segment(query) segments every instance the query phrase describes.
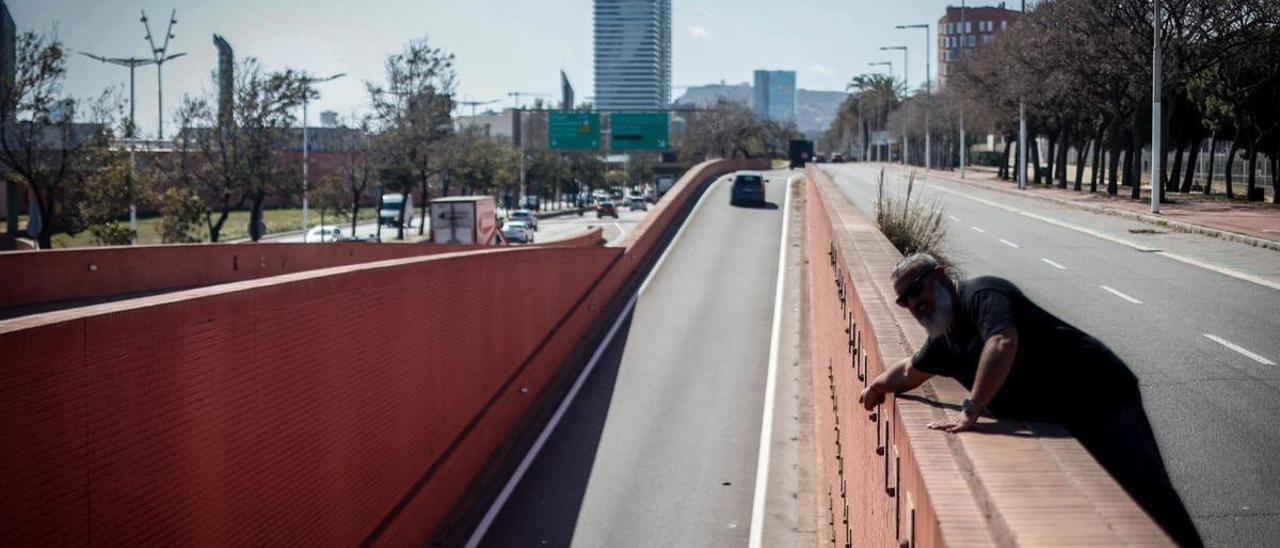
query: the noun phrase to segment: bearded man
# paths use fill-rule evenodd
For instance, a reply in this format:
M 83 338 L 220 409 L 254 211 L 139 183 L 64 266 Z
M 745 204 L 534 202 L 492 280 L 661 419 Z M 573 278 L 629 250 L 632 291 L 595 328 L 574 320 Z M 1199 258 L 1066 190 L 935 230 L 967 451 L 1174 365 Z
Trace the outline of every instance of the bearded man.
M 922 252 L 904 258 L 890 273 L 899 306 L 907 308 L 928 333 L 930 339 L 912 356 L 892 365 L 861 392 L 859 400 L 869 411 L 884 400 L 886 394 L 910 391 L 937 374 L 953 378 L 970 391 L 956 420 L 928 425 L 952 433 L 971 430 L 986 410 L 1000 418 L 1061 423 L 1176 542 L 1183 546 L 1203 545 L 1169 477 L 1142 404 L 1137 379 L 1125 364 L 1100 341 L 1070 325 L 1033 303 L 1009 280 L 988 276 L 959 281 L 951 279 L 935 257 Z

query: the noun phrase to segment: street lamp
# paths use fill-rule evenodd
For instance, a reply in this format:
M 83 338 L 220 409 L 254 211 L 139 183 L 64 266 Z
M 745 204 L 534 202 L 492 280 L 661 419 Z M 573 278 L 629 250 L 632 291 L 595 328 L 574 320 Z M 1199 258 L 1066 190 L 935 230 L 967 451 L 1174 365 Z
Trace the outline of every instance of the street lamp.
M 144 25 L 146 32 L 146 39 L 150 45 L 157 70 L 158 121 L 158 140 L 163 140 L 163 106 L 162 83 L 162 67 L 164 63 L 187 54 L 185 53 L 178 53 L 171 55 L 167 55 L 167 49 L 170 39 L 174 38 L 172 29 L 176 23 L 176 10 L 172 10 L 171 16 L 162 46 L 157 48 L 149 27 L 149 20 L 144 10 L 140 20 Z
M 308 222 L 309 203 L 308 199 L 309 175 L 308 164 L 309 154 L 308 121 L 307 109 L 310 89 L 310 85 L 331 81 L 343 77 L 346 73 L 339 73 L 325 78 L 319 78 L 303 77 L 301 80 L 306 89 L 303 94 L 303 118 L 302 122 L 303 136 L 303 206 L 302 219 L 303 241 L 306 242 L 309 227 Z
M 136 132 L 135 103 L 135 71 L 137 67 L 144 66 L 157 63 L 154 59 L 134 58 L 107 58 L 81 51 L 82 55 L 104 63 L 128 67 L 130 76 L 130 114 L 127 128 L 126 141 L 128 142 L 130 158 L 130 169 L 129 174 L 131 184 L 135 165 Z M 137 224 L 137 208 L 130 195 L 130 229 L 134 235 L 131 239 L 131 245 L 136 244 Z
M 1163 190 L 1163 165 L 1164 155 L 1162 147 L 1162 67 L 1163 63 L 1161 45 L 1161 5 L 1160 0 L 1155 0 L 1153 7 L 1153 75 L 1152 142 L 1152 179 L 1151 212 L 1157 215 L 1160 211 L 1159 205 Z M 1140 181 L 1135 183 L 1140 189 Z
M 869 62 L 869 66 L 889 66 L 890 83 L 892 84 L 894 72 L 893 71 L 893 63 L 890 61 L 886 61 L 882 62 Z M 876 156 L 879 156 L 879 148 L 878 146 L 874 148 Z M 884 129 L 882 128 L 877 131 L 881 131 Z M 875 161 L 879 161 L 878 157 Z
M 887 51 L 902 50 L 904 57 L 904 86 L 909 86 L 909 82 L 908 47 L 904 46 L 894 46 L 892 47 L 880 47 L 880 51 Z M 909 154 L 909 146 L 907 136 L 906 121 L 903 122 L 902 164 L 907 166 L 907 158 Z
M 1027 153 L 1026 132 L 1025 103 L 1024 99 L 1020 94 L 1019 103 L 1019 156 L 1017 161 L 1018 167 L 1018 181 L 1019 189 L 1026 190 L 1026 169 Z M 1026 4 L 1025 0 L 1021 4 L 1021 11 L 1025 18 Z
M 896 29 L 923 29 L 925 32 L 926 58 L 926 94 L 925 117 L 925 160 L 924 165 L 926 170 L 931 169 L 931 140 L 929 119 L 930 115 L 931 85 L 930 70 L 931 72 L 931 65 L 929 57 L 930 47 L 930 33 L 928 24 L 913 24 L 911 25 L 898 25 Z
M 960 170 L 960 177 L 964 180 L 966 173 L 966 157 L 968 150 L 965 131 L 963 103 L 959 104 L 959 122 L 960 144 L 959 156 Z M 967 46 L 966 41 L 967 35 L 964 31 L 964 26 L 966 22 L 966 7 L 965 0 L 961 0 L 961 10 L 960 14 L 961 26 L 961 38 L 959 52 L 959 57 L 963 59 Z

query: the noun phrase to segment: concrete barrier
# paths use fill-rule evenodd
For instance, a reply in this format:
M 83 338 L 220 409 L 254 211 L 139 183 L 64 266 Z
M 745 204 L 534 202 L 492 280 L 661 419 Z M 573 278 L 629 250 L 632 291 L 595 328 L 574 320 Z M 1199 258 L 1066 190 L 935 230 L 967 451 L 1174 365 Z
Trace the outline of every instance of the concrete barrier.
M 1009 423 L 1003 432 L 951 435 L 927 429 L 926 425 L 956 412 L 967 391 L 953 380 L 937 377 L 906 396 L 891 396 L 870 414 L 857 403 L 859 392 L 889 364 L 912 354 L 928 337 L 907 311 L 892 305 L 895 296 L 887 275 L 901 256 L 822 171 L 811 167 L 806 172 L 806 222 L 812 359 L 814 366 L 815 427 L 820 485 L 820 544 L 842 546 L 936 546 L 1173 545 L 1166 535 L 1067 432 L 1057 425 Z
M 733 170 L 759 167 L 752 161 L 715 161 L 692 168 L 621 248 L 558 246 L 484 249 L 431 255 L 430 246 L 368 246 L 369 252 L 413 255 L 373 262 L 365 247 L 273 244 L 108 250 L 96 272 L 117 272 L 111 282 L 81 293 L 60 286 L 84 282 L 82 255 L 47 251 L 52 273 L 68 272 L 41 297 L 70 299 L 113 291 L 171 289 L 162 293 L 0 321 L 0 460 L 0 545 L 417 545 L 450 523 L 446 520 L 554 385 L 568 374 L 585 344 L 595 341 L 711 178 Z M 253 253 L 273 253 L 256 275 L 225 266 Z M 126 272 L 135 261 L 148 267 L 140 274 Z M 174 284 L 210 284 L 180 291 Z M 327 261 L 354 263 L 320 268 Z

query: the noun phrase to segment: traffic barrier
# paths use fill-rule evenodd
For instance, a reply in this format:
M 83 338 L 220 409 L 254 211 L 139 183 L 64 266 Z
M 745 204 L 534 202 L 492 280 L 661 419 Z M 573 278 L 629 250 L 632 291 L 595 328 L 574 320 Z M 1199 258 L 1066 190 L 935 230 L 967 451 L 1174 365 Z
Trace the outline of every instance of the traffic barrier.
M 453 252 L 481 247 L 358 243 L 307 244 L 297 243 L 261 243 L 257 244 L 206 244 L 81 248 L 32 251 L 0 252 L 0 275 L 5 281 L 0 287 L 0 310 L 53 303 L 142 294 L 240 281 L 347 264 Z
M 531 247 L 598 247 L 605 244 L 605 240 L 603 236 L 603 228 L 599 227 L 595 227 L 580 235 L 565 239 L 545 242 L 537 242 L 531 245 Z
M 0 320 L 0 463 L 0 545 L 421 545 L 442 524 L 559 378 L 563 379 L 586 343 L 596 340 L 711 178 L 736 169 L 758 168 L 757 161 L 709 161 L 690 170 L 621 248 L 553 246 L 485 249 L 379 260 L 373 253 L 429 253 L 461 249 L 420 246 L 341 246 L 270 244 L 42 252 L 50 266 L 36 269 L 33 262 L 5 263 L 6 272 L 63 276 L 42 293 L 43 302 L 143 291 L 169 292 Z M 61 284 L 94 284 L 81 270 L 114 273 L 112 280 L 80 293 Z M 226 268 L 226 262 L 256 265 L 259 271 Z M 84 258 L 94 256 L 98 270 L 85 268 Z
M 967 391 L 951 378 L 935 377 L 908 396 L 892 396 L 870 413 L 857 402 L 858 394 L 888 365 L 910 355 L 928 339 L 922 327 L 904 310 L 892 305 L 895 298 L 888 274 L 901 255 L 820 169 L 806 169 L 806 223 L 815 427 L 820 506 L 819 543 L 849 546 L 1173 545 L 1168 538 L 1076 440 L 1057 425 L 1007 422 L 1008 432 L 952 435 L 927 429 L 926 425 L 955 413 Z

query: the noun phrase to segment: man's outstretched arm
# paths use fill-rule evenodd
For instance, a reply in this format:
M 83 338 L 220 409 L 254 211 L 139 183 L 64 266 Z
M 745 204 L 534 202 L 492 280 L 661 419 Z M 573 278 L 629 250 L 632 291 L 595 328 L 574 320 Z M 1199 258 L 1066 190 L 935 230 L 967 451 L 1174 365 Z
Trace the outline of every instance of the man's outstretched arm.
M 911 367 L 911 357 L 899 361 L 873 380 L 862 392 L 859 397 L 859 402 L 863 404 L 865 409 L 870 410 L 883 401 L 886 394 L 904 392 L 914 389 L 930 379 L 933 375 Z
M 1018 340 L 1016 329 L 1010 327 L 997 332 L 985 341 L 979 360 L 973 387 L 970 396 L 973 408 L 967 412 L 962 412 L 958 420 L 954 422 L 930 424 L 930 428 L 943 429 L 949 432 L 960 432 L 971 428 L 1002 386 L 1007 378 L 1017 354 Z

